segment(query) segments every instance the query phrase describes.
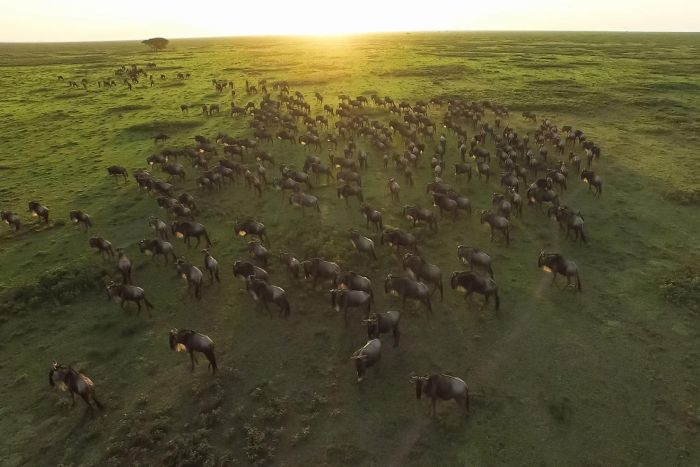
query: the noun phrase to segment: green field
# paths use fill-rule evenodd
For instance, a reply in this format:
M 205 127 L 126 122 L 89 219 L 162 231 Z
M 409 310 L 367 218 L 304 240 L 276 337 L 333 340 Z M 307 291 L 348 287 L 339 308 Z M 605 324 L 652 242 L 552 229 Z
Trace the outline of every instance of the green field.
M 3 227 L 0 236 L 0 362 L 5 381 L 0 388 L 0 465 L 410 465 L 700 465 L 700 252 L 697 237 L 700 226 L 700 38 L 699 34 L 527 33 L 418 33 L 327 38 L 256 38 L 172 40 L 168 50 L 154 54 L 137 42 L 0 45 L 0 209 L 19 212 L 25 224 L 17 234 Z M 604 151 L 593 167 L 605 179 L 604 195 L 596 199 L 573 173 L 562 201 L 583 211 L 590 243 L 577 246 L 536 208 L 526 206 L 523 219 L 512 220 L 511 246 L 491 242 L 477 215 L 440 221 L 438 232 L 412 228 L 427 259 L 441 267 L 446 278 L 445 302 L 435 297 L 432 319 L 411 302 L 402 313 L 402 345 L 394 350 L 386 338 L 382 360 L 358 387 L 349 355 L 367 340 L 357 318 L 345 330 L 341 317 L 331 309 L 327 289 L 292 279 L 276 261 L 269 268 L 272 282 L 286 289 L 293 309 L 288 320 L 265 314 L 230 274 L 233 260 L 248 258 L 246 242 L 232 234 L 236 217 L 256 216 L 267 225 L 273 253 L 288 250 L 300 258 L 323 256 L 373 279 L 377 310 L 400 309 L 400 301 L 383 293 L 384 276 L 402 271 L 399 256 L 377 241 L 379 260 L 372 264 L 349 249 L 348 228 L 365 226 L 353 199 L 349 210 L 331 186 L 313 187 L 321 202 L 321 214 L 302 213 L 269 187 L 259 199 L 240 182 L 217 193 L 195 187 L 196 169 L 189 167 L 185 188 L 196 196 L 223 272 L 221 286 L 206 286 L 201 303 L 190 297 L 172 267 L 156 264 L 138 252 L 138 240 L 150 237 L 148 215 L 164 215 L 150 195 L 106 177 L 106 166 L 145 167 L 145 157 L 163 148 L 152 141 L 157 132 L 170 134 L 169 147 L 192 146 L 194 134 L 252 136 L 249 117 L 203 116 L 196 105 L 216 103 L 228 110 L 230 94 L 216 94 L 211 79 L 233 80 L 239 104 L 247 102 L 243 82 L 286 80 L 312 104 L 312 115 L 322 114 L 312 95 L 317 91 L 335 106 L 338 94 L 387 96 L 413 102 L 438 96 L 499 103 L 511 110 L 507 123 L 522 133 L 535 129 L 519 115 L 527 109 L 558 124 L 583 129 Z M 87 235 L 68 222 L 69 209 L 81 209 L 93 216 L 94 231 L 125 250 L 135 264 L 134 278 L 156 306 L 151 319 L 107 302 L 102 284 L 117 275 L 113 265 L 88 248 Z M 383 170 L 380 155 L 360 137 L 357 145 L 369 148 L 370 168 L 362 173 L 366 200 L 382 209 L 385 224 L 410 229 L 400 210 L 403 201 L 430 206 L 424 186 L 431 178 L 428 153 L 410 189 L 392 166 Z M 458 243 L 477 245 L 491 253 L 501 294 L 501 311 L 467 309 L 462 296 L 449 289 L 449 274 L 464 269 L 455 255 Z M 430 419 L 426 400 L 417 402 L 409 376 L 441 371 L 464 378 L 470 386 L 473 410 L 468 418 L 451 403 L 438 404 L 438 417 Z M 84 368 L 95 382 L 106 412 L 92 415 L 79 399 L 72 409 L 68 396 L 49 387 L 46 376 L 53 360 Z M 213 378 L 202 362 L 191 374 L 187 356 L 170 351 L 166 333 L 173 327 L 197 329 L 215 341 L 221 371 Z M 535 266 L 541 249 L 560 251 L 579 264 L 583 293 L 549 286 L 550 277 Z M 489 207 L 501 172 L 487 183 L 456 178 L 451 168 L 458 158 L 454 135 L 448 134 L 446 181 L 471 198 L 477 209 Z M 102 89 L 95 83 L 123 64 L 154 62 L 168 80 Z M 281 161 L 299 165 L 311 151 L 279 141 L 261 145 Z M 30 200 L 40 201 L 51 209 L 51 226 L 39 225 L 26 210 Z M 391 203 L 385 180 L 393 175 L 402 183 L 402 203 Z M 202 253 L 177 241 L 176 252 L 201 265 Z M 389 120 L 388 112 L 369 106 L 370 119 Z M 69 89 L 67 80 L 89 79 L 88 89 Z M 431 107 L 430 117 L 441 122 L 445 107 Z M 191 72 L 190 80 L 175 80 L 176 72 Z M 184 103 L 195 106 L 183 115 L 178 107 Z

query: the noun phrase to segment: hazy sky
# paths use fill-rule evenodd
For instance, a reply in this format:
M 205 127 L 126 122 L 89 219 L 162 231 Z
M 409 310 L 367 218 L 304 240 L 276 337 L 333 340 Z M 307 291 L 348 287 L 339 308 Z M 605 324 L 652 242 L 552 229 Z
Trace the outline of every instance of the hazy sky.
M 179 37 L 231 36 L 258 34 L 337 34 L 357 32 L 439 30 L 597 30 L 636 31 L 700 31 L 700 0 L 639 0 L 631 1 L 609 0 L 367 0 L 168 0 L 5 0 L 0 9 L 0 42 L 23 41 L 72 41 L 138 39 L 156 36 Z

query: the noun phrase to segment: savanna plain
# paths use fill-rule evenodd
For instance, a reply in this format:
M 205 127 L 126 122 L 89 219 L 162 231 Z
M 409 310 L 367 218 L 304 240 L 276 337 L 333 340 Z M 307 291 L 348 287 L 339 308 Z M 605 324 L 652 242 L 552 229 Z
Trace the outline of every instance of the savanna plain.
M 165 51 L 151 52 L 140 43 L 0 44 L 0 209 L 18 212 L 24 222 L 18 233 L 5 228 L 0 234 L 0 363 L 0 448 L 2 465 L 650 465 L 698 465 L 700 461 L 700 250 L 696 234 L 700 229 L 700 37 L 696 34 L 572 33 L 417 33 L 320 38 L 244 38 L 173 40 Z M 596 198 L 572 168 L 561 201 L 583 213 L 588 242 L 576 243 L 539 207 L 525 205 L 522 218 L 511 217 L 511 243 L 491 239 L 477 212 L 491 207 L 492 193 L 503 191 L 492 139 L 486 141 L 495 173 L 488 182 L 454 175 L 460 158 L 455 135 L 439 124 L 435 141 L 425 138 L 426 149 L 409 188 L 395 165 L 383 166 L 381 153 L 360 135 L 354 141 L 369 154 L 369 168 L 361 170 L 365 200 L 382 211 L 385 226 L 406 228 L 416 235 L 421 253 L 444 271 L 445 297 L 433 296 L 434 313 L 429 318 L 421 306 L 383 293 L 387 273 L 402 274 L 401 257 L 366 227 L 355 200 L 337 199 L 334 181 L 315 183 L 310 193 L 319 198 L 321 212 L 302 212 L 269 186 L 259 198 L 240 179 L 220 190 L 202 190 L 195 181 L 200 171 L 183 159 L 188 179 L 174 184 L 197 197 L 197 220 L 207 226 L 221 270 L 221 285 L 205 283 L 201 301 L 190 295 L 174 269 L 139 253 L 138 240 L 152 237 L 147 218 L 167 215 L 130 177 L 127 184 L 108 177 L 106 167 L 146 168 L 145 158 L 166 148 L 194 147 L 194 135 L 252 137 L 251 116 L 228 116 L 231 92 L 217 93 L 211 80 L 233 81 L 236 105 L 261 101 L 261 94 L 246 96 L 244 81 L 272 83 L 283 79 L 311 105 L 311 116 L 324 114 L 314 92 L 336 108 L 339 94 L 391 96 L 396 102 L 442 98 L 446 103 L 430 105 L 428 116 L 441 123 L 449 99 L 500 104 L 510 111 L 501 123 L 530 136 L 544 119 L 581 130 L 602 149 L 592 168 L 604 179 L 604 194 Z M 233 233 L 234 221 L 253 216 L 266 224 L 273 255 L 286 250 L 301 259 L 320 256 L 372 279 L 377 311 L 401 309 L 401 344 L 395 349 L 386 335 L 381 360 L 358 385 L 350 355 L 368 340 L 356 313 L 345 328 L 342 317 L 331 308 L 327 285 L 314 289 L 310 281 L 292 278 L 274 258 L 268 268 L 272 282 L 286 289 L 292 309 L 288 319 L 265 313 L 230 271 L 234 260 L 248 260 L 248 240 Z M 430 160 L 441 131 L 448 137 L 443 179 L 472 201 L 474 215 L 440 219 L 437 232 L 405 220 L 401 207 L 407 203 L 434 208 L 424 186 L 432 179 Z M 458 244 L 478 246 L 491 254 L 501 298 L 500 310 L 468 303 L 448 285 L 451 272 L 465 269 L 455 254 Z M 106 300 L 105 283 L 119 278 L 115 266 L 87 246 L 90 235 L 106 237 L 133 260 L 133 283 L 144 288 L 155 307 L 152 318 Z M 417 402 L 410 376 L 446 372 L 466 380 L 471 394 L 470 414 L 450 402 L 440 403 L 433 419 L 425 399 Z M 94 382 L 105 412 L 92 411 L 46 384 L 53 360 L 84 369 Z M 203 358 L 192 373 L 187 355 L 169 350 L 168 330 L 189 327 L 213 338 L 220 371 L 212 377 Z M 583 291 L 550 284 L 551 276 L 536 265 L 540 250 L 559 252 L 578 263 Z M 327 164 L 328 143 L 320 150 L 277 140 L 259 143 L 278 164 L 267 169 L 272 179 L 282 163 L 301 167 L 306 156 L 317 154 Z M 113 72 L 122 65 L 155 63 L 153 87 L 144 77 L 130 91 Z M 347 235 L 353 226 L 376 241 L 377 261 L 355 253 Z M 88 235 L 67 220 L 71 208 L 90 213 L 94 226 Z M 52 211 L 48 226 L 31 217 L 26 204 L 36 199 Z M 177 254 L 201 266 L 201 250 L 173 239 Z M 360 112 L 385 124 L 395 116 L 370 102 Z M 402 184 L 401 202 L 392 202 L 386 183 L 391 176 Z M 220 114 L 202 115 L 201 104 L 220 104 Z M 397 133 L 388 152 L 403 152 L 403 140 Z M 87 89 L 68 87 L 68 80 L 88 79 Z M 97 81 L 115 77 L 117 86 L 97 87 Z M 537 113 L 537 124 L 522 118 L 524 110 Z M 171 136 L 163 145 L 153 142 L 159 132 Z M 560 158 L 549 145 L 549 167 Z M 494 113 L 487 109 L 483 122 L 494 123 Z M 252 152 L 243 165 L 256 167 Z M 470 138 L 476 132 L 464 121 Z M 329 118 L 331 133 L 338 117 Z

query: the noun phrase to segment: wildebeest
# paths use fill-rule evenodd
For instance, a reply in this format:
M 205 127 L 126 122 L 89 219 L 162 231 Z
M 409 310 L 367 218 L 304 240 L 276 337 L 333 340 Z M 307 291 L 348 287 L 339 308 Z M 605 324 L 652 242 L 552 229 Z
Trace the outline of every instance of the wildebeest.
M 204 266 L 205 270 L 209 273 L 212 284 L 215 278 L 220 284 L 219 269 L 219 265 L 217 260 L 210 254 L 208 250 L 205 249 L 201 252 L 204 253 Z
M 265 309 L 271 314 L 268 304 L 268 302 L 276 304 L 279 308 L 280 316 L 288 317 L 290 313 L 290 306 L 286 296 L 286 292 L 280 287 L 267 284 L 263 279 L 258 279 L 251 275 L 246 278 L 246 291 L 257 301 L 261 301 Z
M 487 271 L 492 278 L 494 278 L 494 273 L 492 267 L 492 258 L 486 253 L 478 248 L 462 245 L 458 245 L 457 250 L 457 255 L 460 261 L 464 264 L 469 264 L 470 268 L 477 269 L 481 269 Z
M 318 198 L 312 195 L 304 193 L 291 193 L 289 197 L 289 204 L 292 205 L 301 207 L 302 215 L 303 215 L 307 207 L 315 209 L 316 211 L 320 213 L 320 208 Z
M 361 204 L 364 200 L 363 194 L 362 187 L 345 184 L 337 188 L 337 197 L 345 200 L 347 206 L 349 206 L 349 197 L 356 197 Z
M 154 258 L 158 255 L 162 255 L 165 259 L 165 263 L 168 264 L 168 257 L 172 256 L 174 262 L 178 259 L 175 254 L 173 245 L 169 242 L 161 239 L 142 239 L 139 243 L 139 247 L 141 252 Z
M 191 364 L 191 370 L 194 371 L 194 364 L 198 363 L 194 352 L 200 352 L 204 354 L 209 362 L 209 366 L 212 370 L 213 375 L 217 370 L 217 364 L 214 352 L 214 343 L 209 337 L 196 331 L 187 329 L 178 330 L 173 328 L 169 333 L 169 345 L 171 350 L 179 351 L 186 351 L 190 354 Z
M 209 247 L 212 245 L 206 229 L 202 224 L 189 221 L 173 221 L 171 224 L 171 232 L 178 238 L 184 238 L 185 243 L 189 248 L 190 244 L 190 238 L 194 236 L 197 240 L 197 244 L 194 246 L 199 246 L 201 240 L 200 236 L 204 236 L 206 242 L 206 246 Z
M 343 313 L 346 327 L 347 325 L 347 313 L 349 308 L 357 308 L 365 311 L 365 317 L 367 317 L 371 309 L 372 295 L 362 290 L 338 289 L 330 289 L 331 299 L 331 304 L 335 311 Z
M 397 277 L 390 274 L 386 278 L 384 288 L 386 294 L 396 295 L 401 297 L 403 307 L 405 307 L 406 298 L 410 298 L 424 304 L 429 314 L 432 314 L 432 307 L 430 299 L 430 290 L 427 285 L 409 278 L 401 277 Z
M 350 359 L 355 361 L 355 365 L 357 374 L 357 382 L 359 383 L 363 381 L 367 369 L 379 362 L 381 355 L 381 343 L 380 339 L 376 338 L 370 340 L 361 348 L 352 354 Z
M 468 415 L 469 412 L 469 390 L 467 385 L 462 379 L 452 376 L 444 374 L 434 374 L 429 376 L 417 377 L 411 378 L 411 384 L 415 384 L 416 396 L 418 400 L 424 394 L 431 399 L 431 405 L 432 409 L 431 414 L 434 418 L 436 414 L 436 399 L 449 400 L 453 399 L 460 407 L 464 407 Z
M 362 321 L 362 324 L 367 326 L 368 339 L 380 338 L 380 335 L 385 333 L 392 332 L 393 336 L 393 347 L 399 347 L 400 331 L 399 327 L 400 319 L 400 313 L 397 311 L 387 311 L 380 313 L 371 313 L 368 318 Z
M 73 406 L 75 405 L 75 394 L 79 395 L 92 410 L 92 406 L 90 402 L 91 399 L 100 410 L 104 409 L 103 405 L 98 401 L 95 395 L 95 386 L 92 380 L 81 370 L 76 371 L 69 366 L 67 367 L 54 362 L 48 374 L 49 379 L 49 383 L 52 387 L 56 387 L 62 391 L 68 391 L 71 397 Z
M 443 300 L 443 289 L 442 274 L 440 268 L 433 264 L 426 262 L 423 258 L 416 254 L 412 253 L 405 253 L 403 260 L 403 267 L 411 279 L 419 281 L 426 284 L 432 284 L 434 288 L 431 295 L 435 293 L 436 289 L 440 291 L 440 299 Z
M 164 142 L 170 138 L 167 134 L 161 133 L 154 137 L 154 141 L 156 144 L 160 142 Z
M 390 246 L 396 245 L 397 249 L 402 248 L 418 251 L 416 237 L 412 234 L 399 229 L 387 229 L 382 232 L 380 242 L 382 245 L 386 243 Z
M 49 212 L 48 208 L 35 201 L 33 201 L 28 203 L 29 211 L 33 217 L 38 217 L 44 222 L 48 224 L 49 220 Z
M 465 293 L 465 299 L 471 303 L 472 294 L 475 292 L 484 296 L 485 300 L 481 308 L 482 309 L 488 304 L 490 296 L 493 295 L 495 300 L 495 310 L 499 310 L 500 306 L 500 300 L 497 285 L 493 278 L 484 277 L 470 271 L 465 271 L 461 272 L 453 272 L 451 279 L 451 289 Z
M 183 166 L 178 163 L 171 163 L 169 162 L 162 165 L 161 170 L 171 176 L 171 182 L 173 177 L 179 177 L 180 181 L 185 181 L 186 177 L 186 173 Z
M 568 239 L 571 230 L 573 230 L 575 235 L 574 240 L 577 241 L 580 239 L 580 241 L 585 243 L 587 241 L 584 232 L 584 221 L 583 217 L 579 211 L 575 211 L 565 206 L 558 206 L 558 207 L 550 209 L 550 215 L 553 213 L 561 228 L 566 227 L 566 235 Z
M 541 251 L 538 260 L 538 267 L 542 267 L 546 272 L 550 272 L 553 274 L 551 284 L 554 285 L 558 273 L 566 277 L 567 281 L 567 286 L 571 286 L 571 279 L 575 277 L 577 283 L 576 286 L 579 291 L 581 291 L 581 282 L 579 276 L 578 267 L 574 261 L 566 260 L 561 254 L 555 253 L 548 253 Z
M 349 235 L 351 243 L 356 249 L 360 253 L 369 255 L 372 259 L 376 260 L 377 258 L 374 246 L 374 241 L 371 239 L 360 234 L 360 232 L 355 229 L 350 229 Z
M 196 298 L 201 300 L 201 291 L 203 280 L 203 274 L 201 270 L 181 257 L 176 262 L 176 267 L 177 275 L 186 280 L 188 287 L 188 292 L 193 289 Z
M 504 194 L 498 193 L 492 193 L 492 204 L 496 209 L 499 214 L 507 219 L 509 219 L 512 210 L 512 206 L 510 202 Z
M 113 259 L 114 257 L 114 251 L 111 243 L 103 238 L 101 237 L 93 237 L 89 239 L 89 247 L 97 249 L 101 254 L 106 254 L 108 258 Z
M 15 213 L 7 211 L 2 211 L 0 214 L 0 219 L 8 225 L 12 229 L 13 227 L 15 231 L 19 231 L 21 226 L 21 220 L 19 216 Z
M 257 220 L 251 219 L 247 219 L 242 221 L 236 221 L 234 227 L 234 232 L 243 237 L 247 235 L 254 235 L 260 238 L 261 242 L 264 243 L 270 244 L 269 239 L 266 233 L 265 225 Z
M 169 240 L 168 233 L 167 224 L 159 218 L 150 215 L 148 224 L 154 231 L 158 236 L 160 238 L 164 240 Z
M 247 277 L 252 276 L 256 278 L 264 281 L 268 281 L 268 273 L 264 269 L 254 265 L 252 263 L 239 261 L 235 261 L 233 265 L 233 275 L 245 281 Z
M 413 226 L 416 226 L 417 222 L 421 222 L 426 224 L 431 230 L 437 230 L 437 220 L 434 213 L 430 209 L 417 206 L 409 205 L 405 205 L 402 211 L 402 215 L 404 216 L 409 220 L 413 221 Z
M 76 224 L 80 224 L 82 229 L 83 227 L 87 231 L 92 227 L 92 223 L 89 215 L 81 210 L 70 210 L 69 215 L 70 221 Z
M 467 176 L 467 180 L 471 182 L 472 176 L 472 167 L 470 164 L 464 163 L 457 163 L 459 164 L 455 164 L 455 175 L 466 174 Z
M 498 230 L 502 232 L 507 243 L 509 246 L 509 223 L 508 219 L 499 215 L 493 213 L 489 210 L 482 210 L 480 220 L 481 224 L 488 223 L 490 226 L 490 238 L 493 243 L 494 239 L 494 231 Z
M 581 180 L 589 185 L 589 192 L 592 187 L 596 188 L 594 194 L 598 195 L 598 196 L 602 195 L 602 189 L 603 181 L 601 177 L 591 170 L 583 170 L 580 175 Z
M 129 258 L 125 255 L 121 248 L 117 249 L 118 256 L 116 268 L 122 277 L 122 281 L 125 285 L 131 283 L 131 274 L 132 264 Z
M 337 280 L 341 272 L 341 268 L 338 264 L 324 260 L 320 258 L 313 258 L 302 263 L 305 279 L 313 278 L 313 284 L 315 288 L 318 281 L 330 281 L 334 287 L 337 286 Z
M 366 227 L 369 228 L 369 223 L 372 222 L 376 229 L 379 231 L 383 230 L 382 213 L 368 204 L 362 203 L 360 206 L 360 211 L 367 221 Z
M 116 284 L 115 282 L 111 282 L 107 285 L 106 289 L 108 301 L 114 300 L 118 300 L 122 309 L 128 301 L 136 303 L 138 307 L 137 313 L 140 313 L 141 309 L 141 301 L 143 301 L 146 307 L 149 317 L 151 317 L 151 313 L 150 310 L 154 307 L 147 299 L 143 288 L 128 284 Z
M 392 201 L 400 202 L 400 186 L 397 181 L 393 178 L 389 178 L 387 186 L 389 191 L 391 195 Z
M 248 242 L 248 249 L 250 257 L 256 260 L 261 262 L 266 268 L 269 254 L 268 249 L 264 247 L 260 241 L 256 239 Z
M 374 295 L 370 279 L 353 271 L 349 271 L 347 272 L 342 272 L 337 279 L 337 286 L 339 289 L 360 290 L 368 293 L 373 302 Z
M 441 217 L 443 217 L 445 212 L 451 213 L 454 219 L 456 219 L 458 214 L 459 206 L 457 201 L 451 198 L 444 194 L 440 193 L 433 193 L 433 202 L 435 207 L 436 205 L 439 209 Z M 471 206 L 467 198 L 467 204 L 469 212 L 471 211 Z
M 125 183 L 129 182 L 128 181 L 128 176 L 127 169 L 121 166 L 112 165 L 112 166 L 107 167 L 107 171 L 109 176 L 113 176 L 116 180 L 117 178 L 115 177 L 123 176 Z

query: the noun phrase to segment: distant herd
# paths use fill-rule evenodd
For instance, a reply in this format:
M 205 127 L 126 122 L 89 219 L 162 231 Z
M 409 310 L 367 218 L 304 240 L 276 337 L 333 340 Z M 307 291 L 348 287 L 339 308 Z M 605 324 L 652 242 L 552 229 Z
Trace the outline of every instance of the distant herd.
M 197 173 L 196 182 L 202 196 L 241 181 L 258 197 L 269 189 L 288 193 L 288 204 L 318 212 L 332 199 L 310 194 L 323 176 L 326 183 L 337 181 L 336 197 L 349 207 L 351 197 L 356 199 L 363 222 L 348 232 L 348 238 L 357 252 L 372 261 L 378 259 L 375 241 L 361 233 L 362 224 L 379 232 L 380 245 L 397 250 L 405 276 L 386 275 L 384 285 L 385 293 L 421 303 L 429 317 L 433 310 L 431 298 L 437 290 L 443 300 L 443 272 L 420 251 L 416 237 L 405 229 L 384 227 L 382 212 L 364 201 L 362 171 L 394 171 L 386 177 L 386 195 L 414 228 L 420 224 L 435 232 L 441 219 L 472 215 L 473 203 L 440 177 L 451 163 L 456 177 L 471 179 L 474 171 L 487 187 L 496 162 L 500 171 L 499 192 L 493 192 L 491 208 L 477 210 L 481 223 L 490 226 L 491 241 L 511 245 L 510 216 L 523 217 L 523 202 L 546 211 L 575 242 L 587 242 L 581 211 L 563 204 L 560 198 L 567 189 L 568 163 L 597 196 L 602 196 L 603 180 L 591 167 L 601 156 L 600 147 L 577 128 L 560 126 L 529 111 L 521 112 L 524 120 L 538 126 L 532 131 L 521 134 L 504 121 L 511 117 L 507 109 L 490 101 L 476 102 L 453 98 L 395 102 L 391 97 L 339 95 L 337 107 L 329 104 L 319 91 L 314 93 L 314 102 L 323 114 L 314 115 L 301 90 L 291 92 L 288 82 L 260 80 L 253 86 L 246 80 L 244 89 L 247 96 L 262 95 L 261 101 L 237 106 L 233 81 L 211 80 L 217 92 L 231 89 L 230 117 L 250 117 L 253 137 L 233 137 L 221 132 L 212 139 L 196 134 L 194 146 L 177 149 L 168 148 L 146 157 L 147 169 L 132 171 L 137 188 L 155 196 L 158 207 L 167 211 L 170 222 L 152 215 L 147 221 L 154 235 L 139 242 L 139 252 L 168 264 L 170 259 L 196 299 L 201 299 L 205 279 L 220 282 L 220 262 L 211 255 L 212 240 L 205 225 L 195 221 L 200 212 L 194 195 L 182 191 L 177 197 L 175 182 L 184 183 L 189 172 L 181 161 L 186 159 Z M 330 304 L 348 323 L 349 314 L 361 312 L 368 337 L 367 343 L 351 355 L 359 383 L 382 356 L 382 334 L 392 334 L 394 348 L 400 344 L 400 311 L 371 312 L 375 293 L 370 279 L 321 257 L 301 259 L 283 250 L 273 256 L 266 226 L 256 218 L 236 219 L 233 235 L 248 238 L 250 261 L 235 260 L 232 274 L 245 282 L 245 290 L 268 311 L 271 304 L 284 319 L 292 313 L 294 300 L 284 289 L 273 284 L 266 268 L 274 256 L 293 278 L 331 285 Z M 484 296 L 483 308 L 493 299 L 494 310 L 499 310 L 501 301 L 490 254 L 476 246 L 457 245 L 457 259 L 470 269 L 451 273 L 450 288 L 464 294 L 470 305 L 474 293 Z M 154 307 L 144 289 L 132 283 L 132 260 L 103 237 L 90 237 L 87 244 L 113 263 L 121 280 L 106 283 L 106 299 L 120 302 L 122 309 L 131 301 L 140 312 L 143 304 L 149 315 Z M 463 380 L 445 373 L 410 377 L 419 399 L 424 395 L 431 399 L 434 416 L 436 399 L 455 400 L 467 413 L 469 409 L 469 388 Z M 95 385 L 85 373 L 54 362 L 49 373 L 49 383 L 103 409 L 95 394 Z M 189 352 L 192 370 L 198 353 L 205 355 L 214 374 L 218 369 L 212 338 L 190 329 L 171 329 L 168 334 L 170 349 Z M 559 274 L 579 292 L 582 287 L 577 264 L 558 253 L 539 251 L 537 266 L 552 274 L 552 284 Z M 413 174 L 427 165 L 434 180 L 425 189 L 427 202 L 438 208 L 439 216 L 427 206 L 400 205 L 402 187 L 396 179 L 402 177 L 409 188 L 414 187 Z M 261 144 L 273 146 L 275 139 L 284 144 L 299 144 L 312 151 L 328 150 L 327 166 L 319 155 L 307 155 L 300 171 L 291 164 L 279 163 Z M 136 65 L 118 67 L 114 74 L 130 87 L 144 76 L 153 86 L 154 77 L 145 70 L 157 68 L 151 63 L 144 68 Z M 202 268 L 176 254 L 170 235 L 183 240 L 187 247 L 204 243 Z M 37 201 L 30 201 L 27 211 L 41 223 L 50 223 L 49 208 Z M 68 218 L 86 232 L 94 226 L 89 215 L 81 210 L 70 210 Z M 1 211 L 0 218 L 15 231 L 22 229 L 22 217 L 13 211 Z M 123 167 L 114 164 L 106 169 L 109 176 L 128 184 L 129 172 Z M 366 108 L 384 109 L 391 118 L 387 121 L 369 120 Z M 446 134 L 436 135 L 438 126 L 456 137 L 455 155 L 448 156 Z M 219 104 L 201 105 L 203 114 L 218 114 Z M 153 136 L 156 144 L 169 140 L 167 133 Z M 98 86 L 115 86 L 115 79 L 99 80 Z M 178 79 L 190 79 L 190 73 L 176 73 Z M 495 147 L 494 154 L 485 148 L 489 140 Z M 428 116 L 440 110 L 440 121 Z M 279 173 L 270 179 L 269 171 L 276 167 Z M 151 172 L 158 166 L 164 179 Z M 343 144 L 342 155 L 335 155 L 339 144 Z M 179 109 L 186 113 L 191 106 L 183 104 Z M 77 80 L 68 82 L 71 87 L 79 88 Z M 87 89 L 88 79 L 80 80 L 81 86 Z M 550 151 L 560 157 L 550 161 Z

